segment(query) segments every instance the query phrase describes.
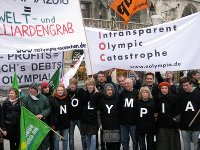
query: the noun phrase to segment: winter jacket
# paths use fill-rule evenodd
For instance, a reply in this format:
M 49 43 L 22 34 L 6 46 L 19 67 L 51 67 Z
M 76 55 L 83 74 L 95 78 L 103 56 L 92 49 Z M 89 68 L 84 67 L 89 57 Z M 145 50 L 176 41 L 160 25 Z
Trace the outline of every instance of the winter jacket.
M 182 92 L 180 96 L 179 95 L 180 105 L 180 112 L 181 116 L 180 121 L 180 128 L 183 130 L 196 131 L 200 131 L 200 115 L 196 118 L 190 128 L 189 125 L 192 120 L 195 116 L 200 108 L 200 92 L 199 90 L 195 88 L 192 92 L 188 93 L 189 92 Z
M 51 108 L 51 112 L 50 116 L 51 120 L 50 125 L 55 128 L 56 132 L 58 130 L 68 129 L 69 127 L 69 116 L 68 111 L 69 103 L 69 99 L 66 97 L 62 99 L 54 96 L 53 98 L 52 96 L 49 100 Z
M 22 100 L 22 105 L 25 107 L 31 112 L 36 115 L 39 115 L 37 114 L 43 115 L 43 116 L 42 120 L 45 121 L 47 120 L 45 119 L 49 116 L 50 112 L 50 105 L 48 100 L 47 97 L 40 93 L 36 96 L 39 100 L 35 100 L 29 95 L 31 94 L 26 95 Z
M 92 135 L 97 133 L 99 125 L 98 126 L 97 117 L 98 103 L 98 99 L 93 95 L 95 95 L 94 91 L 91 93 L 89 93 L 86 89 L 86 98 L 83 104 L 83 111 L 81 117 L 81 130 L 86 134 L 90 134 Z
M 81 118 L 82 111 L 83 107 L 83 102 L 84 102 L 86 97 L 85 94 L 85 90 L 82 88 L 78 88 L 74 91 L 71 91 L 69 88 L 67 91 L 69 98 L 69 116 L 70 120 L 80 120 Z
M 138 100 L 136 106 L 138 111 L 137 126 L 136 125 L 138 133 L 146 134 L 147 133 L 154 133 L 155 131 L 155 120 L 154 116 L 155 110 L 155 103 L 153 99 L 148 99 L 150 100 L 144 100 L 146 101 L 140 100 Z
M 179 104 L 178 97 L 175 95 L 171 93 L 164 95 L 161 92 L 158 97 L 156 99 L 156 111 L 158 114 L 157 123 L 157 127 L 160 128 L 173 128 L 177 127 L 177 122 L 174 121 L 173 118 L 178 115 Z
M 105 130 L 119 130 L 120 126 L 119 125 L 119 97 L 116 95 L 115 95 L 111 97 L 107 97 L 104 95 L 99 101 L 99 108 L 101 117 L 102 129 Z
M 132 90 L 134 91 L 131 91 L 123 90 L 122 94 L 120 96 L 120 108 L 119 112 L 120 118 L 120 125 L 136 125 L 137 115 L 136 103 L 138 99 L 138 90 L 134 89 Z
M 8 99 L 4 101 L 2 106 L 4 119 L 5 121 L 5 125 L 7 132 L 6 138 L 9 139 L 19 139 L 20 137 L 20 131 L 19 133 L 20 127 L 20 105 L 19 100 L 16 104 L 12 104 L 9 100 L 10 99 Z

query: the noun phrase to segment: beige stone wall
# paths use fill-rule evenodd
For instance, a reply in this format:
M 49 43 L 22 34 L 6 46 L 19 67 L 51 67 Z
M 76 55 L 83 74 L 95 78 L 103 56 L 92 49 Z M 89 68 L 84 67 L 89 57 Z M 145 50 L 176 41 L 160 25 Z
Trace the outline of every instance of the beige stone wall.
M 168 21 L 177 19 L 182 17 L 184 10 L 187 7 L 185 6 L 191 5 L 198 11 L 200 11 L 200 0 L 153 0 L 154 4 L 155 4 L 156 12 L 159 15 L 163 17 L 164 21 L 164 22 L 168 22 Z

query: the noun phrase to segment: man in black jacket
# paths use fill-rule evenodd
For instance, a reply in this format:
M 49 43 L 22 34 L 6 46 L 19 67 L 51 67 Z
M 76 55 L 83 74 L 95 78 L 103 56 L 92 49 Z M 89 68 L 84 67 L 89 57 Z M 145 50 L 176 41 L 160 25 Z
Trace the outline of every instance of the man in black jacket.
M 179 99 L 180 101 L 180 112 L 181 116 L 180 121 L 180 127 L 182 134 L 184 146 L 184 150 L 190 150 L 191 148 L 191 147 L 190 143 L 193 142 L 194 146 L 194 150 L 199 150 L 199 145 L 200 127 L 200 115 L 197 116 L 197 117 L 191 125 L 191 122 L 192 120 L 199 110 L 200 108 L 200 91 L 196 88 L 192 86 L 192 83 L 190 79 L 186 77 L 185 76 L 182 80 L 183 88 L 184 91 L 180 93 Z
M 133 146 L 133 150 L 137 150 L 137 143 L 136 124 L 137 114 L 136 103 L 138 99 L 138 90 L 134 89 L 134 81 L 130 78 L 126 78 L 124 82 L 124 86 L 125 88 L 122 92 L 120 96 L 120 114 L 119 112 L 120 120 L 120 125 L 121 137 L 121 141 L 123 148 L 123 150 L 128 150 L 129 148 L 129 135 L 130 135 L 132 140 Z
M 73 79 L 70 79 L 69 88 L 67 91 L 69 98 L 69 114 L 70 124 L 69 137 L 69 142 L 70 150 L 74 150 L 74 134 L 75 126 L 77 125 L 81 134 L 82 146 L 83 150 L 86 150 L 87 148 L 86 144 L 86 140 L 84 136 L 82 134 L 80 128 L 80 121 L 83 107 L 83 103 L 85 100 L 85 92 L 83 88 L 78 88 L 78 82 L 75 78 L 71 78 Z

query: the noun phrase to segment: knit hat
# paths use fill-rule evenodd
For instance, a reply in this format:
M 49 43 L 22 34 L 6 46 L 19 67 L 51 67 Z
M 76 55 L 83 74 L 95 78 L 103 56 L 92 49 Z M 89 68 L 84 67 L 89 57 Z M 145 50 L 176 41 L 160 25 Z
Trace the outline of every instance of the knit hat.
M 39 89 L 37 83 L 33 82 L 29 87 L 30 88 L 32 88 L 38 91 Z
M 48 82 L 44 81 L 43 81 L 40 86 L 41 87 L 41 91 L 42 90 L 47 87 L 50 87 L 50 84 Z
M 167 82 L 162 82 L 159 84 L 159 88 L 160 90 L 162 86 L 168 86 L 166 87 L 171 88 L 171 85 Z

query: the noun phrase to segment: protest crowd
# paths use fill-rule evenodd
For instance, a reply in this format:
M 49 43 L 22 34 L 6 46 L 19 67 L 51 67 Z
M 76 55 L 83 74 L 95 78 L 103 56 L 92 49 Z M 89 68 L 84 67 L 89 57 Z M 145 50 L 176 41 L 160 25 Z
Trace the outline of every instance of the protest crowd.
M 199 41 L 200 29 L 199 31 L 200 14 L 194 5 L 200 1 L 193 0 L 191 4 L 187 1 L 174 1 L 169 5 L 167 1 L 145 0 L 111 0 L 99 0 L 81 0 L 82 4 L 77 0 L 55 0 L 13 1 L 1 0 L 0 5 L 0 75 L 0 87 L 9 87 L 6 98 L 0 105 L 0 150 L 5 150 L 5 140 L 9 140 L 10 150 L 113 150 L 200 150 L 200 72 L 192 69 L 198 69 L 200 65 L 198 56 L 200 48 Z M 75 75 L 84 57 L 87 72 L 84 87 L 80 87 Z M 144 22 L 149 23 L 139 28 L 137 22 L 133 28 L 127 24 L 133 15 L 144 9 L 148 9 L 136 16 L 138 23 Z M 117 84 L 111 75 L 114 70 L 110 68 L 122 69 L 131 73 L 134 77 L 116 74 Z M 174 72 L 182 70 L 190 70 L 187 75 L 181 76 L 178 84 L 174 80 Z M 83 23 L 83 16 L 87 19 L 91 17 L 98 22 L 86 27 Z M 80 132 L 81 148 L 77 148 L 75 135 L 77 130 Z M 21 91 L 18 84 L 18 79 L 21 86 L 28 85 L 28 93 Z M 123 25 L 118 26 L 117 14 L 123 19 Z M 145 76 L 139 76 L 135 71 L 145 71 Z M 67 73 L 63 74 L 65 64 L 70 69 Z M 177 9 L 183 9 L 183 14 L 177 14 Z M 63 51 L 75 51 L 68 56 Z M 83 55 L 79 58 L 79 50 L 83 50 Z M 105 23 L 99 21 L 107 16 Z M 159 71 L 166 71 L 163 77 Z M 71 54 L 73 55 L 72 61 L 64 61 L 70 59 Z M 75 65 L 70 62 L 78 59 Z M 93 27 L 97 23 L 101 28 Z M 105 29 L 108 23 L 109 29 Z M 51 74 L 57 69 L 53 75 Z
M 41 140 L 37 149 L 42 150 L 57 150 L 61 149 L 59 142 L 62 141 L 62 149 L 65 150 L 69 149 L 72 150 L 76 149 L 74 132 L 76 125 L 80 132 L 83 150 L 121 150 L 119 149 L 127 150 L 131 149 L 136 150 L 181 150 L 181 145 L 180 136 L 183 140 L 184 150 L 191 150 L 191 143 L 194 150 L 200 150 L 200 117 L 199 113 L 200 107 L 200 89 L 199 85 L 200 73 L 196 71 L 192 71 L 188 76 L 182 77 L 178 86 L 173 81 L 173 72 L 167 71 L 164 79 L 159 72 L 153 73 L 147 72 L 144 77 L 144 83 L 141 83 L 141 80 L 135 71 L 131 71 L 135 78 L 127 78 L 120 74 L 117 77 L 117 83 L 112 82 L 112 78 L 110 75 L 113 70 L 110 70 L 109 74 L 106 78 L 105 72 L 101 71 L 97 74 L 96 78 L 88 78 L 85 82 L 85 88 L 78 87 L 78 80 L 72 77 L 69 82 L 69 86 L 67 90 L 61 82 L 52 93 L 50 83 L 44 80 L 39 86 L 36 82 L 31 84 L 27 95 L 19 94 L 19 91 L 13 87 L 8 90 L 8 98 L 5 100 L 0 108 L 1 129 L 0 136 L 0 149 L 4 149 L 3 145 L 4 139 L 8 139 L 10 143 L 10 150 L 18 150 L 22 143 L 20 143 L 20 129 L 20 107 L 23 106 L 32 113 L 34 114 L 37 119 L 41 120 L 50 126 L 53 129 Z M 128 144 L 131 140 L 132 145 Z

